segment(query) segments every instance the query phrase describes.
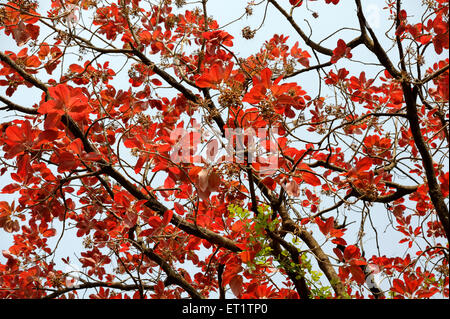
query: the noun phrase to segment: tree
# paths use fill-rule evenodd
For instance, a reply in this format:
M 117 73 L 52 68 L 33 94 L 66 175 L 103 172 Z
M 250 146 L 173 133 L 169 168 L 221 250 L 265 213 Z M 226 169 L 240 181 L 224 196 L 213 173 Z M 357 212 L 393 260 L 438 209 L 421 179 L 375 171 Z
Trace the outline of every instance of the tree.
M 426 1 L 420 5 L 398 0 L 387 0 L 381 15 L 387 16 L 381 31 L 373 28 L 361 0 L 290 1 L 279 0 L 249 1 L 237 21 L 258 16 L 262 25 L 244 27 L 241 34 L 229 34 L 227 21 L 216 21 L 208 12 L 213 0 L 189 4 L 181 0 L 148 1 L 138 0 L 52 0 L 47 11 L 35 0 L 14 0 L 0 2 L 1 29 L 15 44 L 0 52 L 0 73 L 2 122 L 0 131 L 2 188 L 0 227 L 11 236 L 11 247 L 3 247 L 0 262 L 0 298 L 76 298 L 87 292 L 91 298 L 412 298 L 449 297 L 449 170 L 449 86 L 448 33 L 449 1 L 441 0 Z M 241 56 L 235 43 L 239 37 L 250 41 L 270 19 L 282 18 L 286 28 L 274 31 L 251 55 Z M 355 24 L 343 28 L 315 23 L 323 12 L 341 7 L 352 13 Z M 316 36 L 318 29 L 326 29 L 327 37 Z M 306 90 L 307 82 L 315 82 L 319 87 Z M 80 264 L 76 272 L 64 265 Z M 82 243 L 74 252 L 70 242 Z M 396 247 L 396 255 L 388 254 L 389 247 Z M 288 30 L 293 36 L 280 35 Z

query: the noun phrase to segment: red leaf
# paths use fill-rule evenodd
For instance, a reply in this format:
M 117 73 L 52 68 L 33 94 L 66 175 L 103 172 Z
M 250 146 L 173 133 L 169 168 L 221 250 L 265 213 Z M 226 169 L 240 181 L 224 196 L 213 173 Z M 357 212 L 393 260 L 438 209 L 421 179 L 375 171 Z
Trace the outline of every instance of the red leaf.
M 361 285 L 365 283 L 365 275 L 363 271 L 360 267 L 356 266 L 350 266 L 349 269 L 353 277 L 357 283 Z
M 162 82 L 158 79 L 152 79 L 151 81 L 154 85 L 159 86 L 163 85 L 162 84 Z
M 214 192 L 214 191 L 218 191 L 221 181 L 220 175 L 214 171 L 211 171 L 208 178 L 208 183 L 209 191 Z
M 57 114 L 62 115 L 67 113 L 71 116 L 78 121 L 84 119 L 88 116 L 89 112 L 89 107 L 87 97 L 83 93 L 81 88 L 73 88 L 64 84 L 60 84 L 49 88 L 49 92 L 52 99 L 48 101 L 41 103 L 38 112 L 42 114 Z M 46 122 L 46 125 L 48 120 L 48 116 Z M 50 130 L 53 127 L 49 127 Z
M 439 292 L 439 289 L 433 287 L 428 290 L 422 289 L 417 292 L 417 298 L 421 298 L 419 299 L 425 298 L 429 298 L 433 296 L 434 295 Z
M 336 248 L 333 248 L 334 253 L 335 253 L 339 260 L 339 261 L 343 261 L 344 257 L 342 251 L 338 248 L 334 247 Z
M 312 186 L 320 186 L 321 184 L 320 180 L 315 174 L 311 173 L 303 173 L 302 176 L 303 181 Z
M 152 38 L 152 36 L 150 32 L 146 30 L 145 30 L 139 34 L 140 41 L 145 44 L 149 44 L 151 42 Z
M 318 226 L 320 230 L 324 235 L 328 235 L 330 232 L 334 227 L 334 217 L 332 217 L 328 218 L 324 223 L 320 217 L 316 217 L 315 221 Z
M 180 204 L 177 202 L 175 202 L 174 205 L 175 212 L 180 215 L 183 215 L 185 212 L 184 206 Z
M 158 228 L 161 224 L 161 220 L 160 217 L 156 216 L 152 216 L 148 219 L 147 223 L 154 228 Z
M 49 45 L 45 42 L 44 42 L 40 44 L 40 48 L 38 54 L 39 59 L 43 60 L 47 57 L 50 52 L 50 50 Z
M 355 170 L 358 172 L 367 171 L 372 165 L 373 164 L 372 159 L 368 158 L 370 157 L 366 157 L 361 160 L 360 160 L 356 163 Z
M 28 57 L 25 63 L 28 68 L 35 68 L 40 66 L 41 64 L 41 62 L 37 56 L 33 55 L 33 56 Z
M 74 140 L 69 144 L 68 149 L 74 152 L 75 154 L 80 155 L 83 153 L 83 144 L 80 138 L 78 138 Z
M 235 275 L 230 281 L 229 285 L 234 295 L 239 298 L 242 292 L 242 288 L 243 282 L 242 276 L 238 275 Z
M 301 175 L 304 182 L 312 186 L 320 186 L 321 184 L 320 179 L 313 173 L 312 173 L 311 169 L 308 165 L 304 163 L 300 163 L 298 166 L 298 167 L 301 171 Z M 308 172 L 311 171 L 311 173 Z
M 84 70 L 84 68 L 77 64 L 71 64 L 69 67 L 70 71 L 74 73 L 82 73 Z
M 438 34 L 443 34 L 448 33 L 448 23 L 443 20 L 443 18 L 442 14 L 438 14 L 434 20 L 433 23 L 433 28 L 437 35 Z
M 6 137 L 9 139 L 9 144 L 17 144 L 22 143 L 26 141 L 24 138 L 23 130 L 17 126 L 10 126 L 6 128 Z M 8 141 L 6 141 L 7 142 L 8 144 Z
M 404 273 L 403 278 L 404 276 L 404 281 L 406 285 L 407 290 L 411 295 L 417 290 L 424 279 L 425 278 L 418 278 L 418 279 L 414 276 L 408 276 Z
M 230 76 L 234 63 L 228 63 L 225 70 L 222 65 L 218 63 L 213 65 L 210 69 L 205 71 L 196 81 L 196 85 L 202 88 L 208 88 L 206 87 L 216 88 L 216 86 L 222 82 L 227 81 Z
M 126 227 L 131 228 L 136 225 L 138 217 L 138 216 L 135 212 L 129 211 L 131 212 L 128 212 L 124 219 L 124 223 Z
M 276 185 L 277 185 L 273 178 L 269 177 L 265 177 L 267 178 L 264 178 L 261 182 L 272 191 L 276 189 Z
M 13 29 L 12 33 L 15 40 L 17 44 L 17 46 L 21 46 L 25 44 L 30 38 L 31 40 L 31 36 L 28 31 L 23 21 L 21 20 L 16 27 L 16 28 Z
M 351 52 L 350 54 L 351 48 L 347 47 L 346 42 L 341 39 L 339 39 L 337 43 L 337 47 L 333 50 L 333 55 L 331 59 L 331 63 L 335 63 L 340 59 L 343 57 L 349 58 L 353 57 L 352 56 Z
M 74 169 L 80 164 L 79 159 L 75 158 L 73 154 L 67 151 L 64 151 L 59 154 L 58 161 L 58 172 L 63 173 L 61 172 L 73 170 Z
M 56 229 L 52 228 L 46 230 L 41 234 L 45 237 L 51 237 L 55 235 L 56 233 Z
M 261 71 L 261 84 L 262 84 L 264 88 L 269 89 L 272 85 L 272 79 L 271 81 L 272 71 L 268 68 L 266 68 Z
M 338 245 L 345 246 L 347 245 L 346 241 L 342 238 L 336 237 L 338 238 L 335 238 L 331 241 L 335 244 Z
M 244 229 L 245 225 L 245 223 L 241 220 L 239 220 L 235 222 L 231 228 L 231 229 L 233 232 L 237 232 L 237 233 L 242 231 Z
M 289 0 L 290 4 L 295 7 L 298 7 L 302 5 L 303 1 L 304 0 Z
M 41 132 L 40 131 L 38 139 L 36 143 L 36 146 L 40 146 L 41 144 L 45 144 L 51 142 L 52 142 L 56 139 L 57 139 L 59 134 L 57 130 L 45 130 Z
M 252 261 L 255 254 L 250 251 L 247 250 L 240 253 L 239 254 L 243 263 L 247 263 Z
M 262 85 L 256 85 L 247 93 L 245 94 L 243 99 L 241 100 L 244 102 L 246 102 L 252 104 L 256 104 L 260 102 L 265 96 L 266 90 Z
M 391 291 L 396 292 L 400 294 L 404 294 L 405 292 L 405 286 L 403 282 L 399 279 L 394 279 L 393 282 L 393 284 L 391 288 Z
M 350 261 L 351 259 L 358 258 L 361 256 L 360 253 L 359 248 L 353 245 L 350 245 L 345 248 L 344 255 L 345 260 Z
M 92 266 L 90 267 L 95 267 L 96 263 L 96 262 L 93 258 L 89 257 L 83 257 L 79 259 L 80 261 L 83 265 L 83 267 Z
M 2 189 L 1 193 L 11 194 L 15 192 L 20 189 L 20 185 L 16 183 L 12 183 L 12 184 L 7 185 Z

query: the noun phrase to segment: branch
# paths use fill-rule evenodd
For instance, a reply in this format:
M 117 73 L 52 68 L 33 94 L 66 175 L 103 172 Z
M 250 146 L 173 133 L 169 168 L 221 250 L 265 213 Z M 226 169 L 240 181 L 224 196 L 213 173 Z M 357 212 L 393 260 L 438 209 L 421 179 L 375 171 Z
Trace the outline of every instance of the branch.
M 2 96 L 0 96 L 0 101 L 4 103 L 6 106 L 0 108 L 0 110 L 5 110 L 9 111 L 12 110 L 31 115 L 37 115 L 39 114 L 36 109 L 32 108 L 27 108 L 19 105 Z
M 255 175 L 253 175 L 254 182 L 260 189 L 263 194 L 269 199 L 271 207 L 274 211 L 277 211 L 281 218 L 282 222 L 282 230 L 296 234 L 303 240 L 314 255 L 320 268 L 326 276 L 337 296 L 344 299 L 347 294 L 345 288 L 338 275 L 332 265 L 328 257 L 322 249 L 320 245 L 307 230 L 299 226 L 290 218 L 285 206 L 284 206 L 269 188 Z
M 357 8 L 357 14 L 360 25 L 361 31 L 361 37 L 363 42 L 369 50 L 373 52 L 377 57 L 379 61 L 387 70 L 394 78 L 399 79 L 403 76 L 394 66 L 390 60 L 387 54 L 382 47 L 379 42 L 375 34 L 369 25 L 363 13 L 362 9 L 361 0 L 355 0 Z M 367 30 L 369 32 L 372 39 L 370 39 L 366 31 Z
M 424 84 L 432 80 L 437 77 L 438 77 L 444 73 L 449 70 L 449 64 L 447 64 L 447 65 L 433 73 L 424 78 L 415 84 Z
M 158 264 L 163 270 L 167 276 L 167 282 L 169 282 L 178 285 L 184 289 L 193 299 L 203 299 L 204 297 L 190 284 L 179 274 L 160 256 L 153 251 L 153 249 L 148 248 L 144 248 L 136 242 L 132 241 L 133 245 L 137 248 L 146 256 L 150 259 Z
M 347 199 L 351 197 L 352 193 L 348 194 L 341 200 L 334 205 L 328 208 L 318 212 L 311 217 L 313 218 L 318 217 L 324 214 L 334 210 L 338 208 L 344 204 L 345 204 Z
M 80 36 L 73 34 L 74 39 L 83 42 L 81 43 L 76 42 L 80 47 L 84 47 L 104 54 L 110 53 L 119 54 L 124 54 L 135 59 L 135 55 L 143 63 L 148 66 L 158 75 L 166 81 L 171 86 L 180 92 L 190 101 L 199 104 L 203 104 L 201 98 L 185 87 L 170 74 L 160 68 L 143 54 L 138 48 L 134 47 L 131 42 L 128 43 L 132 49 L 104 48 L 102 48 L 95 46 L 88 40 Z M 225 136 L 225 124 L 222 118 L 218 114 L 217 109 L 209 96 L 204 96 L 208 99 L 206 105 L 213 114 L 213 119 L 216 123 L 221 131 L 223 136 Z M 57 32 L 62 32 L 50 24 L 43 21 L 44 24 Z
M 389 187 L 396 188 L 396 192 L 392 194 L 387 195 L 379 196 L 375 198 L 369 197 L 365 195 L 358 190 L 352 185 L 352 192 L 345 197 L 354 196 L 359 197 L 360 199 L 372 202 L 387 203 L 398 199 L 404 196 L 412 193 L 416 191 L 419 185 L 402 185 L 394 182 L 388 181 L 380 181 Z M 337 172 L 343 173 L 347 172 L 347 170 L 325 161 L 320 160 L 308 165 L 310 168 L 321 167 L 336 171 Z M 344 203 L 339 203 L 338 202 L 339 206 Z M 329 211 L 328 209 L 325 211 Z
M 445 231 L 448 240 L 450 235 L 449 216 L 449 211 L 446 205 L 439 185 L 437 181 L 433 163 L 433 159 L 429 151 L 426 143 L 421 132 L 420 122 L 418 114 L 416 101 L 419 90 L 418 86 L 411 87 L 406 78 L 406 74 L 401 73 L 395 69 L 384 50 L 379 43 L 374 33 L 368 25 L 362 11 L 361 0 L 355 0 L 357 7 L 358 17 L 362 28 L 367 28 L 373 39 L 373 46 L 369 43 L 367 37 L 365 39 L 365 44 L 376 56 L 380 62 L 394 78 L 401 81 L 402 88 L 406 106 L 407 118 L 409 122 L 412 135 L 416 146 L 421 156 L 424 169 L 426 174 L 430 198 L 434 206 Z
M 407 71 L 405 62 L 405 58 L 403 50 L 402 39 L 401 41 L 400 35 L 396 34 L 396 41 L 399 54 L 400 64 L 401 70 L 406 73 Z M 401 5 L 401 0 L 397 0 L 396 9 L 396 19 L 395 17 L 396 25 L 396 30 L 400 27 L 401 23 L 400 19 Z
M 332 63 L 331 62 L 327 62 L 325 63 L 324 63 L 313 66 L 295 71 L 291 73 L 284 76 L 283 75 L 283 79 L 287 79 L 288 78 L 293 77 L 300 74 L 313 70 L 321 69 L 332 65 Z M 275 76 L 273 80 L 277 79 L 276 78 Z
M 279 260 L 281 264 L 285 265 L 285 270 L 292 281 L 301 299 L 310 299 L 311 292 L 309 288 L 306 283 L 305 277 L 301 272 L 291 268 L 291 263 L 292 262 L 299 267 L 302 265 L 299 265 L 300 255 L 297 248 L 283 239 L 282 237 L 266 228 L 267 233 L 272 240 L 271 248 L 273 249 L 272 254 Z M 275 245 L 275 243 L 281 244 L 289 253 L 291 257 L 291 261 L 285 256 L 283 255 L 279 245 Z
M 223 286 L 223 277 L 222 279 L 224 268 L 225 268 L 225 264 L 219 264 L 217 268 L 217 276 L 219 291 L 219 299 L 225 299 L 225 290 Z

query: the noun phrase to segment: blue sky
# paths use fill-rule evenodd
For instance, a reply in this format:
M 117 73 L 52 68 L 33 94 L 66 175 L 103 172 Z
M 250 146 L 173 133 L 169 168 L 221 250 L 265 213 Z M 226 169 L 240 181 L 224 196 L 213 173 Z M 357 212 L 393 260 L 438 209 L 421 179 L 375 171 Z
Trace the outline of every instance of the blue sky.
M 337 39 L 342 38 L 347 41 L 352 39 L 359 34 L 352 29 L 358 28 L 354 1 L 342 0 L 338 6 L 326 5 L 323 1 L 309 2 L 309 11 L 304 5 L 294 11 L 294 17 L 297 22 L 307 33 L 311 32 L 311 37 L 316 43 L 329 36 L 337 29 L 346 28 L 323 42 L 322 45 L 332 49 L 336 46 Z M 234 36 L 234 51 L 239 56 L 244 57 L 257 52 L 263 43 L 271 38 L 275 34 L 290 35 L 288 43 L 292 46 L 297 40 L 300 44 L 299 48 L 308 49 L 292 28 L 273 6 L 269 5 L 264 23 L 251 41 L 241 37 L 241 30 L 248 25 L 253 29 L 259 26 L 262 22 L 265 9 L 264 3 L 254 8 L 252 17 L 244 17 L 240 20 L 229 25 L 224 29 Z M 208 13 L 218 20 L 219 25 L 225 25 L 239 17 L 244 13 L 248 1 L 236 0 L 225 1 L 217 0 L 208 0 Z M 391 25 L 387 12 L 383 9 L 385 1 L 363 1 L 365 11 L 369 21 L 380 39 L 384 39 L 382 44 L 386 47 L 393 45 L 383 35 Z M 369 77 L 374 76 L 380 69 L 371 65 L 374 61 L 373 55 L 361 46 L 352 51 L 353 56 L 361 62 L 342 59 L 338 64 L 338 68 L 344 67 L 350 70 L 353 75 L 358 75 L 363 69 Z M 304 88 L 312 97 L 318 92 L 319 83 L 317 73 L 312 72 L 300 75 L 292 79 Z M 34 89 L 28 89 L 15 93 L 11 99 L 18 104 L 29 107 L 38 101 L 40 92 Z M 58 255 L 62 257 L 69 255 L 73 259 L 73 252 L 79 249 L 80 241 L 72 239 L 71 232 L 67 230 L 67 235 L 60 244 Z M 401 254 L 405 249 L 396 244 L 400 238 L 390 231 L 388 236 L 384 237 L 381 250 L 390 255 Z M 0 38 L 0 49 L 5 50 L 19 51 L 14 41 L 7 39 L 1 31 Z M 404 1 L 407 10 L 410 15 L 419 15 L 421 11 L 419 5 L 422 1 Z M 388 226 L 389 222 L 386 218 L 385 209 L 376 205 L 372 208 L 376 213 L 379 208 L 379 214 L 374 214 L 373 218 Z M 0 231 L 0 250 L 7 249 L 10 243 L 9 236 Z M 9 178 L 6 174 L 0 178 L 0 188 L 9 183 Z M 0 122 L 8 121 L 8 114 L 0 110 Z M 128 84 L 127 79 L 119 79 L 117 84 L 126 89 Z M 13 200 L 9 195 L 0 194 L 0 200 Z M 48 7 L 49 1 L 39 1 L 41 7 Z M 330 58 L 321 56 L 319 61 L 326 62 Z M 333 91 L 324 91 L 324 93 L 332 97 Z M 279 0 L 284 5 L 288 4 L 288 0 Z M 314 18 L 312 12 L 318 12 L 318 18 Z M 310 65 L 315 65 L 316 61 L 312 57 Z M 5 97 L 3 86 L 0 92 Z M 366 239 L 373 239 L 370 233 Z M 434 57 L 430 56 L 429 61 L 434 61 Z M 0 262 L 4 258 L 0 254 Z M 114 57 L 110 61 L 114 63 Z M 392 56 L 396 56 L 395 52 Z

